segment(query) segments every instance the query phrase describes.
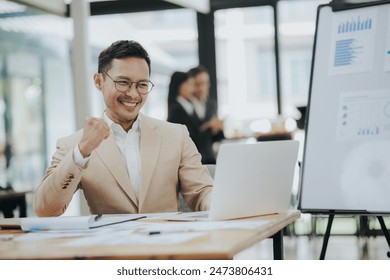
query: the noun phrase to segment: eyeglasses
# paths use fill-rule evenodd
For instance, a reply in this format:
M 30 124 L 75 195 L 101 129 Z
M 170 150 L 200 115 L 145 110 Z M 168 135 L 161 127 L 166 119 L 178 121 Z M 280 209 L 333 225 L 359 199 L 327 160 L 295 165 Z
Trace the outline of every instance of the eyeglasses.
M 114 82 L 115 86 L 116 89 L 121 92 L 126 92 L 130 90 L 132 85 L 135 84 L 135 87 L 138 93 L 145 95 L 147 94 L 153 89 L 154 85 L 151 81 L 147 81 L 133 82 L 125 80 L 115 80 L 106 72 L 102 72 L 105 74 Z

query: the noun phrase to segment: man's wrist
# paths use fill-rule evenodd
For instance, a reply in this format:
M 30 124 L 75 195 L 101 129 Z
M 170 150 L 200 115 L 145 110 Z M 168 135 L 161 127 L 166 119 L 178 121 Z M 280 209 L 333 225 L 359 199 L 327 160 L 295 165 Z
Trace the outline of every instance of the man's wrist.
M 85 167 L 85 166 L 89 159 L 89 156 L 85 157 L 82 154 L 80 150 L 79 145 L 76 145 L 73 151 L 73 159 L 76 164 L 77 165 L 82 168 Z
M 78 144 L 78 149 L 83 158 L 85 158 L 89 157 L 91 153 L 89 152 L 90 153 L 85 152 L 85 148 L 83 147 L 81 143 Z

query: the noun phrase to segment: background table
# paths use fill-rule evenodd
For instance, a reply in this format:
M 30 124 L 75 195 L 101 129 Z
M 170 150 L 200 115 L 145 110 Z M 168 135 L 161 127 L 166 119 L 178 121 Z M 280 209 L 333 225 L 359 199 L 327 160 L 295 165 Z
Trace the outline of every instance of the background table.
M 19 217 L 26 217 L 26 195 L 28 192 L 5 191 L 0 191 L 0 211 L 4 213 L 3 214 L 5 218 L 10 218 L 14 217 L 14 211 L 17 207 L 19 211 Z

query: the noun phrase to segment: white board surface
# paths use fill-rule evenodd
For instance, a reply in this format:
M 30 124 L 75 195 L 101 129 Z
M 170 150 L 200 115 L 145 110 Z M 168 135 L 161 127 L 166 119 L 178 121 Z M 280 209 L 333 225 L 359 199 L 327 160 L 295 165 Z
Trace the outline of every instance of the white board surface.
M 386 213 L 390 212 L 390 3 L 335 12 L 327 5 L 319 7 L 317 22 L 316 39 L 314 51 L 304 155 L 302 169 L 299 208 L 305 212 L 326 212 L 330 210 L 345 212 L 359 212 Z

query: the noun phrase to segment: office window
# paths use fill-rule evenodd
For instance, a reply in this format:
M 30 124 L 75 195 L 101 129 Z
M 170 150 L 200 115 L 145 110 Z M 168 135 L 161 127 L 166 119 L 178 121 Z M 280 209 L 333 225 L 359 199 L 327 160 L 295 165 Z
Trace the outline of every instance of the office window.
M 275 64 L 274 53 L 269 50 L 264 50 L 260 48 L 257 53 L 258 54 L 257 67 L 257 72 L 259 73 L 259 77 L 257 80 L 257 85 L 259 89 L 258 91 L 249 91 L 249 101 L 260 102 L 263 100 L 268 98 L 271 102 L 274 97 L 275 99 L 276 86 L 276 82 L 268 82 L 275 80 Z
M 149 53 L 151 58 L 152 68 L 151 79 L 155 85 L 152 91 L 148 96 L 148 100 L 142 109 L 143 112 L 154 117 L 165 120 L 167 116 L 167 100 L 168 90 L 171 74 L 175 71 L 187 71 L 198 64 L 198 52 L 197 33 L 196 12 L 186 9 L 160 11 L 112 15 L 96 16 L 90 18 L 90 32 L 91 42 L 93 49 L 94 72 L 97 68 L 96 59 L 101 49 L 112 43 L 113 41 L 125 39 L 138 41 L 146 48 Z M 93 95 L 100 100 L 94 104 L 100 104 L 99 108 L 95 108 L 96 112 L 102 111 L 104 105 L 99 94 Z
M 13 2 L 0 0 L 0 97 L 0 144 L 1 148 L 0 181 L 1 186 L 11 185 L 15 191 L 34 191 L 42 179 L 47 166 L 56 147 L 56 140 L 60 137 L 68 135 L 75 130 L 74 110 L 69 45 L 71 30 L 70 20 L 41 12 Z M 27 215 L 33 215 L 31 207 L 31 194 L 27 202 L 28 206 Z
M 215 16 L 218 93 L 220 118 L 225 119 L 225 133 L 228 137 L 237 136 L 234 134 L 243 134 L 248 135 L 253 134 L 249 127 L 251 121 L 261 118 L 272 118 L 277 116 L 276 82 L 274 48 L 273 8 L 267 6 L 262 7 L 242 8 L 216 11 Z
M 37 58 L 31 55 L 25 54 L 10 54 L 7 64 L 9 65 L 8 79 L 10 96 L 8 104 L 10 107 L 11 127 L 11 135 L 10 139 L 12 139 L 11 148 L 12 153 L 10 170 L 7 177 L 15 190 L 33 190 L 39 183 L 40 177 L 44 173 L 45 167 L 45 158 L 42 156 L 45 154 L 44 137 L 43 103 L 42 82 L 39 71 L 39 62 Z M 27 64 L 31 67 L 22 67 Z
M 280 49 L 281 60 L 280 58 L 282 101 L 282 111 L 284 116 L 296 118 L 300 117 L 296 107 L 306 105 L 308 96 L 310 77 L 312 52 L 314 37 L 317 8 L 320 4 L 326 3 L 329 1 L 317 1 L 298 0 L 296 1 L 279 1 L 278 5 L 279 19 L 278 17 L 279 27 Z

